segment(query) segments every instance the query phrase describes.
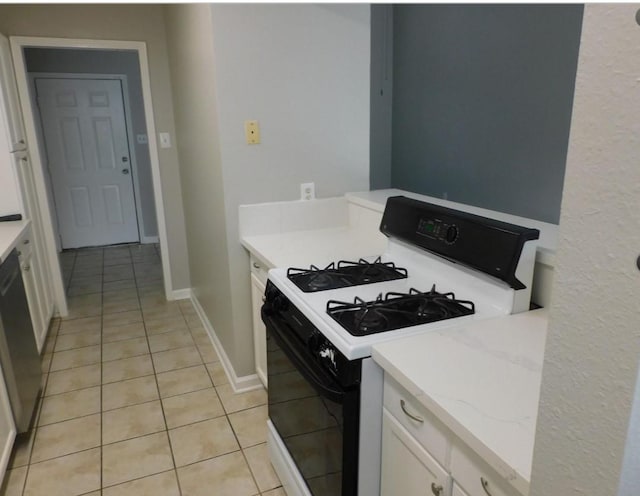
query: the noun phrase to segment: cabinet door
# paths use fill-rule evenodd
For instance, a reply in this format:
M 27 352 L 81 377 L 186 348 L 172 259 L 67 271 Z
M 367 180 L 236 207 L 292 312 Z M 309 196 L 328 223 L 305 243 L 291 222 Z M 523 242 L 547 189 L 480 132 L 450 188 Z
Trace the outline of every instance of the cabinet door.
M 42 351 L 48 328 L 48 319 L 46 319 L 45 312 L 42 306 L 42 299 L 40 295 L 38 282 L 35 275 L 41 272 L 39 269 L 37 258 L 30 253 L 26 256 L 20 256 L 20 263 L 23 281 L 36 341 L 38 352 Z
M 3 479 L 8 462 L 11 455 L 13 444 L 16 434 L 16 428 L 11 407 L 9 398 L 1 368 L 0 369 L 0 480 Z
M 16 166 L 16 174 L 19 179 L 22 202 L 22 210 L 25 218 L 31 220 L 31 233 L 28 238 L 30 246 L 32 260 L 29 263 L 31 275 L 34 281 L 37 298 L 37 304 L 42 323 L 40 332 L 46 334 L 50 319 L 53 313 L 53 292 L 50 285 L 49 270 L 46 264 L 46 252 L 40 212 L 37 204 L 34 177 L 28 157 L 25 152 L 20 152 L 15 156 Z M 33 324 L 36 328 L 41 325 L 34 320 Z M 39 351 L 42 344 L 37 337 Z
M 452 496 L 470 496 L 456 483 L 455 479 L 453 482 L 452 489 Z
M 12 151 L 22 150 L 26 149 L 26 144 L 24 131 L 24 127 L 15 78 L 12 61 L 9 40 L 4 36 L 0 34 L 0 81 L 1 93 L 0 97 L 4 102 L 9 145 Z
M 428 496 L 449 496 L 451 489 L 451 479 L 445 470 L 402 426 L 387 410 L 383 408 L 382 458 L 381 481 L 381 496 Z
M 253 319 L 253 326 L 254 348 L 256 372 L 266 389 L 267 385 L 267 362 L 266 339 L 266 330 L 263 322 L 261 318 L 261 309 L 265 290 L 265 286 L 253 273 L 251 276 L 251 284 Z

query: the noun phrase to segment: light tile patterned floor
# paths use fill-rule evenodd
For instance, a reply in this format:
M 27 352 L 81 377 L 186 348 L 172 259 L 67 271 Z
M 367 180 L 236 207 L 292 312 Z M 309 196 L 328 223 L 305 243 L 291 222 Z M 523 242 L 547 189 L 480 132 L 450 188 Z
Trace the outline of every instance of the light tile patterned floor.
M 69 296 L 70 318 L 53 321 L 43 355 L 44 394 L 35 428 L 17 440 L 0 494 L 7 496 L 73 496 L 80 495 L 127 496 L 285 496 L 268 460 L 266 445 L 266 394 L 263 389 L 234 395 L 201 321 L 189 301 L 167 302 L 164 298 L 160 260 L 155 245 L 132 245 L 64 252 L 61 257 Z

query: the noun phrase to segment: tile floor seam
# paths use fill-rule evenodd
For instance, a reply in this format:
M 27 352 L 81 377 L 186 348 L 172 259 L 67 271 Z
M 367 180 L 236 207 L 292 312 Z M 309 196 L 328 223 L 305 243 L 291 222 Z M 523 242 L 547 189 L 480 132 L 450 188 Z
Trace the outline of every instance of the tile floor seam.
M 174 452 L 169 433 L 168 424 L 159 386 L 157 372 L 151 351 L 151 365 L 153 372 L 158 397 L 166 430 L 166 434 L 173 467 L 178 487 L 179 496 L 182 496 L 182 491 L 177 472 L 177 466 Z M 144 314 L 142 314 L 143 319 L 142 321 L 145 332 L 145 336 L 147 340 L 147 345 L 150 350 L 149 333 L 147 332 L 146 323 L 144 318 Z M 140 294 L 138 290 L 137 281 L 136 284 L 136 291 L 139 305 L 141 303 Z
M 64 265 L 72 265 L 67 280 L 67 287 L 72 285 L 73 279 L 82 275 L 82 271 L 77 269 L 81 267 L 90 267 L 90 260 L 95 257 L 95 263 L 102 263 L 102 273 L 94 275 L 86 274 L 88 279 L 101 277 L 102 292 L 94 292 L 90 287 L 85 290 L 77 289 L 78 297 L 70 303 L 78 303 L 80 309 L 72 314 L 73 318 L 64 320 L 71 322 L 81 319 L 100 319 L 97 327 L 100 333 L 99 346 L 99 361 L 52 371 L 54 354 L 67 351 L 80 350 L 96 345 L 78 346 L 61 350 L 55 349 L 60 331 L 64 328 L 62 319 L 57 321 L 55 330 L 51 329 L 49 338 L 53 340 L 52 344 L 45 342 L 46 350 L 50 349 L 50 357 L 46 366 L 43 366 L 43 373 L 47 374 L 44 381 L 43 391 L 38 410 L 26 464 L 11 469 L 24 468 L 25 474 L 20 494 L 25 495 L 31 466 L 47 462 L 68 456 L 91 451 L 99 448 L 99 488 L 82 493 L 86 495 L 95 493 L 102 494 L 105 489 L 165 473 L 172 473 L 179 495 L 184 494 L 178 470 L 195 464 L 241 452 L 240 456 L 256 491 L 253 496 L 263 495 L 258 484 L 258 478 L 249 462 L 246 450 L 264 443 L 260 442 L 243 447 L 240 442 L 239 434 L 233 426 L 230 416 L 266 405 L 263 403 L 232 411 L 225 407 L 218 388 L 224 386 L 229 389 L 226 394 L 226 398 L 232 398 L 235 393 L 226 379 L 223 384 L 215 385 L 210 365 L 220 362 L 220 357 L 209 337 L 206 343 L 202 343 L 201 333 L 194 335 L 194 329 L 204 329 L 203 323 L 194 308 L 190 298 L 186 299 L 183 305 L 181 301 L 171 302 L 162 299 L 164 295 L 164 288 L 161 277 L 154 275 L 154 265 L 161 267 L 161 256 L 158 245 L 152 245 L 153 258 L 147 259 L 146 251 L 142 252 L 142 245 L 126 244 L 129 261 L 123 264 L 112 264 L 115 259 L 121 256 L 119 252 L 108 252 L 109 248 L 92 249 L 87 255 L 81 256 L 82 251 L 78 250 L 73 253 L 72 261 L 65 260 Z M 171 469 L 159 470 L 159 466 L 152 468 L 150 473 L 132 478 L 104 487 L 103 467 L 104 463 L 104 448 L 115 444 L 161 434 L 165 437 L 166 446 L 171 457 Z M 69 421 L 88 417 L 100 415 L 99 446 L 80 450 L 32 463 L 33 449 L 40 429 Z M 176 460 L 170 433 L 181 429 L 223 418 L 227 426 L 231 431 L 235 444 L 234 448 L 230 451 L 203 458 L 178 467 Z M 149 433 L 131 435 L 135 430 L 122 434 L 130 437 L 105 443 L 105 433 L 104 428 L 105 416 L 129 408 L 133 408 L 158 402 L 164 425 L 162 429 Z M 42 426 L 38 425 L 42 411 L 42 404 L 45 398 L 55 399 L 63 394 L 86 390 L 100 386 L 99 397 L 99 411 L 57 421 Z M 104 411 L 105 390 L 104 386 L 145 378 L 151 384 L 150 375 L 154 377 L 156 398 L 146 399 L 138 403 L 126 404 Z M 206 393 L 207 405 L 209 406 L 214 396 L 219 406 L 196 415 L 184 417 L 180 421 L 176 416 L 176 423 L 170 428 L 164 403 L 174 398 L 211 390 L 213 397 Z M 197 367 L 204 367 L 207 386 L 164 396 L 160 394 L 159 374 L 178 372 Z M 51 374 L 99 365 L 99 384 L 76 387 L 49 395 L 46 394 Z M 105 342 L 105 322 L 108 316 L 128 311 L 139 312 L 142 326 L 144 332 L 142 335 Z M 135 294 L 137 309 L 119 311 L 118 300 L 114 295 L 119 289 L 113 289 L 114 285 L 105 280 L 105 273 L 110 270 L 106 267 L 127 266 L 131 265 L 134 277 L 120 280 L 131 281 L 132 287 L 123 287 L 122 291 L 134 290 Z M 130 360 L 138 357 L 148 357 L 150 373 L 138 376 L 105 382 L 105 371 L 108 367 L 110 375 L 117 376 L 112 364 L 122 360 Z M 200 362 L 158 372 L 153 356 L 181 349 L 191 349 L 195 347 L 198 354 L 186 354 L 193 358 L 198 357 Z M 105 345 L 137 340 L 143 338 L 146 345 L 146 352 L 139 355 L 123 356 L 104 361 Z M 192 344 L 174 347 L 169 344 L 169 348 L 151 352 L 151 341 L 163 343 L 191 338 Z M 158 324 L 168 319 L 180 322 L 173 328 L 165 329 L 160 332 L 149 332 L 148 323 Z M 73 335 L 87 330 L 84 322 L 77 325 L 79 329 L 65 332 L 61 335 Z M 95 315 L 85 307 L 98 304 L 99 312 Z M 175 331 L 175 338 L 152 338 Z M 56 387 L 64 388 L 67 377 L 60 375 L 60 382 Z M 133 324 L 110 325 L 108 329 L 115 329 Z M 105 300 L 105 292 L 115 293 L 111 299 Z M 134 368 L 133 374 L 137 374 L 137 370 L 144 372 L 145 367 Z M 89 320 L 85 323 L 91 330 L 94 324 Z M 185 398 L 184 403 L 189 408 L 189 398 Z M 67 338 L 64 342 L 73 342 L 75 338 Z M 265 494 L 282 486 L 277 486 L 263 493 Z M 126 306 L 127 298 L 123 297 L 122 303 Z M 119 346 L 115 345 L 108 348 L 117 350 Z M 218 360 L 204 360 L 213 356 Z M 109 253 L 113 253 L 116 256 L 110 259 Z M 78 260 L 83 260 L 82 265 L 78 265 Z M 90 294 L 93 298 L 83 298 Z M 211 353 L 206 346 L 212 347 Z M 105 314 L 105 307 L 110 309 Z M 180 404 L 179 399 L 174 405 Z M 127 372 L 121 376 L 126 377 Z M 116 250 L 123 248 L 118 246 Z M 69 377 L 74 375 L 70 372 Z M 142 268 L 137 267 L 144 264 Z

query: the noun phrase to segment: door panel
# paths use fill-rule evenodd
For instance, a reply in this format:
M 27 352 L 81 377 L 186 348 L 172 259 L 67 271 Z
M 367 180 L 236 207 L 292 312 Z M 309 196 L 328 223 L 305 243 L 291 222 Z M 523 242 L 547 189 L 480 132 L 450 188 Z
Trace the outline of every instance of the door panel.
M 135 204 L 121 84 L 119 80 L 37 78 L 35 82 L 46 148 L 63 248 L 71 248 L 139 241 Z

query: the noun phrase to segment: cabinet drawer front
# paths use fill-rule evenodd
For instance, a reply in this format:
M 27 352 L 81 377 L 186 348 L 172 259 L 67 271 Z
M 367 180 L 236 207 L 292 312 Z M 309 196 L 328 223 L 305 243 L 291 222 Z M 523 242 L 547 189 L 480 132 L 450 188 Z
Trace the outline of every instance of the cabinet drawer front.
M 451 472 L 456 482 L 464 491 L 468 496 L 523 496 L 485 462 L 468 448 L 464 446 L 455 443 L 452 448 L 451 457 Z
M 250 267 L 251 273 L 257 277 L 260 282 L 264 285 L 266 285 L 268 274 L 269 267 L 268 267 L 262 262 L 253 255 L 250 255 Z
M 381 480 L 381 496 L 421 496 L 425 495 L 444 496 L 450 494 L 451 478 L 447 472 L 409 433 L 388 410 L 383 409 L 382 461 Z
M 393 379 L 385 374 L 384 389 L 384 406 L 398 421 L 421 445 L 425 446 L 433 457 L 444 467 L 448 467 L 448 457 L 451 441 L 450 434 L 447 428 L 420 404 L 416 401 L 414 397 Z

